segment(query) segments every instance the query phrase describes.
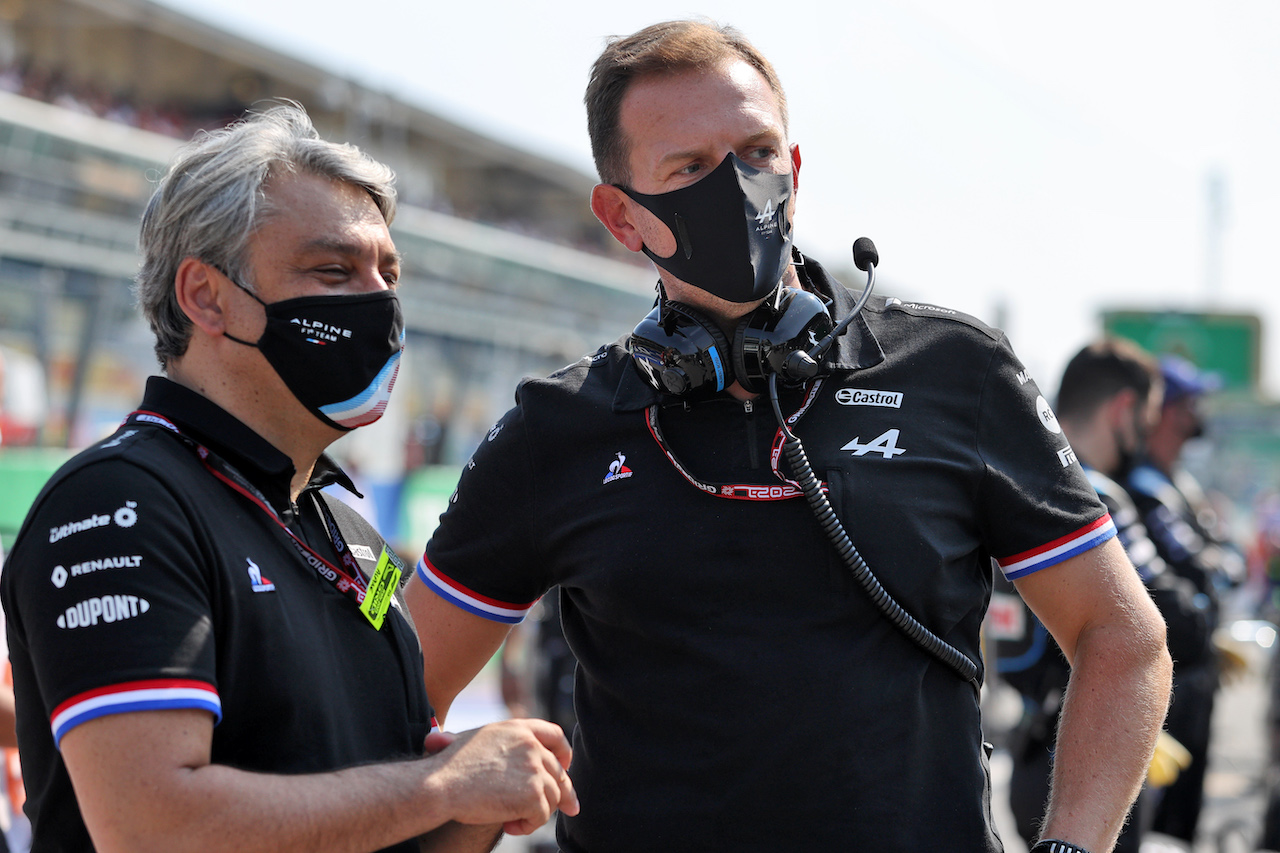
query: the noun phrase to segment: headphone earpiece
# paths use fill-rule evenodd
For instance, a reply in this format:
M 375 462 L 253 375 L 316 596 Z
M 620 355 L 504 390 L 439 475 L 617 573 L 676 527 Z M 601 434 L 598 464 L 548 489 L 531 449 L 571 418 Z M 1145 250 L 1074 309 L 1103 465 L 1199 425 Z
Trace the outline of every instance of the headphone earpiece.
M 835 327 L 823 303 L 815 294 L 796 288 L 781 287 L 775 295 L 741 321 L 736 331 L 732 352 L 735 378 L 744 389 L 752 393 L 764 393 L 770 374 L 777 374 L 784 385 L 797 385 L 816 376 L 817 363 L 807 355 Z
M 730 344 L 720 328 L 699 312 L 686 305 L 661 298 L 658 305 L 638 324 L 631 336 L 628 347 L 634 362 L 652 386 L 658 390 L 686 399 L 703 399 L 722 391 L 733 382 Z
M 817 364 L 807 354 L 834 326 L 823 302 L 817 296 L 797 288 L 780 287 L 773 295 L 739 322 L 731 345 L 717 324 L 690 306 L 660 298 L 659 303 L 635 329 L 627 346 L 639 371 L 656 390 L 689 400 L 704 399 L 724 390 L 736 380 L 747 392 L 760 393 L 770 374 L 777 373 L 785 384 L 796 385 L 816 375 Z

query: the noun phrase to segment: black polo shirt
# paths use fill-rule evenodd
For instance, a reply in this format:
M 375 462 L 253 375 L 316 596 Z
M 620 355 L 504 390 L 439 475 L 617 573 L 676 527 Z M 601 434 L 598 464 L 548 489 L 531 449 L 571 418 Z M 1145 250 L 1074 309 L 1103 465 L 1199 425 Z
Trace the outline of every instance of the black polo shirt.
M 139 710 L 198 707 L 215 716 L 212 762 L 269 773 L 310 773 L 421 754 L 432 716 L 423 687 L 420 651 L 408 621 L 393 607 L 379 631 L 352 601 L 316 572 L 266 510 L 215 475 L 173 429 L 204 446 L 242 474 L 297 535 L 326 560 L 340 562 L 314 499 L 320 487 L 333 481 L 352 488 L 346 476 L 323 457 L 296 510 L 289 502 L 290 459 L 206 398 L 164 379 L 151 378 L 140 410 L 111 437 L 81 453 L 54 475 L 29 512 L 0 580 L 17 698 L 19 740 L 36 851 L 92 849 L 57 743 L 68 730 L 95 716 Z M 334 500 L 332 512 L 364 574 L 370 574 L 384 544 L 356 515 Z M 390 849 L 417 850 L 415 843 Z
M 910 643 L 875 610 L 838 558 L 803 499 L 794 499 L 770 468 L 776 424 L 766 399 L 746 405 L 726 396 L 691 406 L 660 398 L 644 383 L 620 341 L 549 378 L 521 384 L 516 406 L 494 427 L 469 464 L 417 571 L 421 581 L 460 607 L 499 621 L 515 621 L 548 587 L 559 583 L 565 634 L 578 660 L 573 776 L 583 811 L 560 824 L 561 847 L 570 853 L 669 850 L 996 850 L 978 704 L 973 687 Z M 976 662 L 995 556 L 1011 576 L 1034 572 L 1113 536 L 1114 528 L 1067 446 L 1052 413 L 1001 334 L 951 310 L 876 298 L 836 346 L 821 382 L 782 395 L 785 414 L 803 412 L 795 427 L 851 538 L 885 587 L 919 620 Z M 810 261 L 800 271 L 807 286 L 833 301 L 837 320 L 849 312 L 853 296 Z M 654 403 L 666 451 L 647 418 Z

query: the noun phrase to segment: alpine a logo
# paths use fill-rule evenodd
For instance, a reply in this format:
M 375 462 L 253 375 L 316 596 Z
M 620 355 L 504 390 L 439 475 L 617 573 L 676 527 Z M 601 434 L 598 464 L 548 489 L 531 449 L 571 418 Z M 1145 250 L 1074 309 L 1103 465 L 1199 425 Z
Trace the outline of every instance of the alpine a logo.
M 616 459 L 610 463 L 608 472 L 603 480 L 603 484 L 609 483 L 615 480 L 630 478 L 633 474 L 632 470 L 625 465 L 625 455 L 620 452 L 616 454 Z
M 872 406 L 879 407 L 900 408 L 903 400 L 903 392 L 896 392 L 849 388 L 842 388 L 837 391 L 835 397 L 837 404 L 848 406 Z
M 82 520 L 69 523 L 50 529 L 49 543 L 51 544 L 81 532 L 109 525 L 113 520 L 118 527 L 128 528 L 136 524 L 137 518 L 136 508 L 138 503 L 134 501 L 126 501 L 125 505 L 115 511 L 113 515 L 92 515 Z
M 150 609 L 150 602 L 135 595 L 105 595 L 82 601 L 67 609 L 56 620 L 58 627 L 66 630 L 95 626 L 101 623 L 112 623 L 133 618 L 145 613 Z
M 860 437 L 856 437 L 851 441 L 842 446 L 842 450 L 851 451 L 854 456 L 862 457 L 872 453 L 880 454 L 884 459 L 891 459 L 906 452 L 903 448 L 897 446 L 900 430 L 895 428 L 888 430 L 865 444 L 860 441 Z
M 769 234 L 777 229 L 775 218 L 777 207 L 772 199 L 768 199 L 764 207 L 754 218 L 757 223 L 756 232 L 759 234 Z

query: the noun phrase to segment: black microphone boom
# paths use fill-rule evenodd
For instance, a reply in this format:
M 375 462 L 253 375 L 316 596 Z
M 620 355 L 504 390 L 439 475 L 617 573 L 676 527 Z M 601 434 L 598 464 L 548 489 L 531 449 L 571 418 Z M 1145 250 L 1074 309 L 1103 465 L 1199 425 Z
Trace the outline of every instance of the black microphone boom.
M 802 367 L 798 359 L 792 368 L 797 371 L 805 370 L 804 378 L 810 378 L 817 373 L 817 364 L 838 336 L 842 335 L 866 303 L 874 288 L 875 278 L 875 268 L 879 261 L 877 251 L 871 238 L 861 237 L 854 241 L 852 249 L 855 265 L 861 270 L 867 273 L 867 282 L 852 310 L 831 332 L 804 354 L 806 363 Z M 810 370 L 808 364 L 814 364 Z

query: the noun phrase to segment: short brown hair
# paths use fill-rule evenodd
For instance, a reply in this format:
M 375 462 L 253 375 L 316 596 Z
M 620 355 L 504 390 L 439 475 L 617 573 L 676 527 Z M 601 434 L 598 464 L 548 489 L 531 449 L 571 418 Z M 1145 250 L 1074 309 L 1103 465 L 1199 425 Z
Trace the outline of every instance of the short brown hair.
M 620 129 L 621 104 L 633 80 L 652 74 L 672 74 L 692 70 L 710 70 L 729 60 L 745 60 L 762 75 L 777 99 L 784 131 L 788 122 L 786 99 L 781 83 L 771 63 L 735 28 L 707 21 L 679 20 L 651 25 L 629 36 L 612 38 L 593 66 L 584 100 L 587 110 L 588 128 L 595 164 L 602 182 L 626 185 L 630 181 L 629 146 Z
M 1116 337 L 1105 337 L 1086 346 L 1073 357 L 1065 369 L 1061 382 L 1056 408 L 1058 416 L 1073 420 L 1089 418 L 1104 403 L 1126 388 L 1132 389 L 1140 400 L 1147 401 L 1152 393 L 1163 390 L 1163 381 L 1158 362 L 1147 352 L 1131 341 Z

